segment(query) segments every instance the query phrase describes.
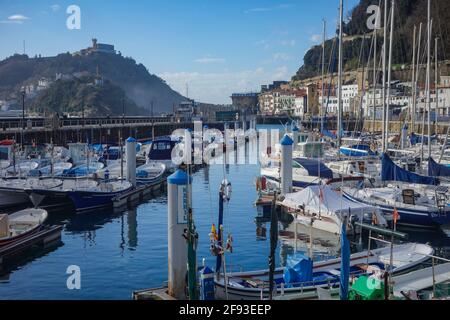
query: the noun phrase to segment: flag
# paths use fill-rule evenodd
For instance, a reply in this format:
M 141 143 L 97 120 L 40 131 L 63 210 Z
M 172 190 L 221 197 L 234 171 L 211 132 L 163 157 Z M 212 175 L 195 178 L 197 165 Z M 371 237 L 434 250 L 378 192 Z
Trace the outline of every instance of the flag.
M 400 216 L 396 208 L 394 208 L 393 217 L 394 226 L 395 225 L 397 225 L 397 222 L 400 218 Z
M 319 185 L 319 198 L 322 203 L 324 201 L 324 197 L 323 190 Z
M 373 212 L 372 215 L 372 225 L 378 225 L 378 220 L 377 216 L 375 212 Z

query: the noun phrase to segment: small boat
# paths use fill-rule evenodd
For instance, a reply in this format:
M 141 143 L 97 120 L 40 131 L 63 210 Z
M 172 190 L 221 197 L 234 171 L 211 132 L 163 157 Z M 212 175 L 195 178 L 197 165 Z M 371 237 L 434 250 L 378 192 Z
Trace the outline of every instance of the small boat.
M 154 161 L 147 164 L 142 165 L 136 168 L 136 181 L 138 185 L 150 184 L 162 179 L 166 171 L 166 167 L 163 163 Z M 121 165 L 120 160 L 112 163 L 97 173 L 101 179 L 111 180 L 125 178 L 127 174 L 127 167 L 125 162 Z M 123 178 L 122 175 L 122 167 L 123 165 Z
M 152 141 L 152 144 L 148 154 L 147 164 L 151 164 L 156 162 L 163 163 L 166 167 L 167 172 L 172 172 L 178 167 L 172 160 L 172 151 L 178 142 L 177 140 L 173 140 L 170 136 L 167 137 L 159 137 Z
M 6 172 L 10 175 L 17 175 L 26 176 L 28 175 L 30 171 L 37 169 L 39 166 L 39 162 L 32 160 L 25 160 L 18 162 L 16 165 L 12 165 L 6 169 Z
M 70 169 L 66 170 L 64 170 L 62 175 L 65 177 L 86 177 L 95 174 L 99 172 L 99 170 L 103 169 L 105 165 L 101 162 L 93 161 L 88 164 L 90 165 L 84 164 L 82 164 Z
M 29 178 L 25 179 L 16 179 L 0 180 L 0 208 L 8 208 L 17 206 L 21 206 L 30 204 L 30 199 L 26 191 L 28 189 L 36 188 L 51 189 L 57 188 L 63 184 L 62 180 L 56 179 L 46 179 Z
M 138 185 L 142 185 L 151 184 L 157 181 L 162 180 L 164 175 L 166 171 L 166 165 L 162 163 L 154 162 L 137 167 L 136 172 L 136 180 Z
M 29 176 L 34 177 L 46 177 L 54 175 L 55 176 L 60 176 L 66 171 L 71 169 L 72 168 L 72 164 L 68 162 L 57 162 L 52 165 L 50 165 L 40 168 L 32 170 L 29 172 Z
M 356 223 L 370 223 L 375 220 L 381 226 L 386 227 L 387 223 L 385 219 L 376 207 L 371 206 L 364 204 L 359 204 L 351 201 L 334 191 L 328 186 L 311 186 L 299 192 L 287 194 L 283 201 L 279 202 L 280 206 L 293 215 L 301 223 L 308 226 L 335 234 L 341 234 L 342 217 L 348 215 L 350 218 L 347 228 L 347 232 L 351 234 L 358 234 L 360 231 Z M 373 215 L 376 215 L 376 219 L 373 219 Z
M 47 211 L 42 209 L 26 209 L 21 211 L 19 211 L 6 216 L 6 214 L 0 215 L 0 248 L 16 241 L 22 239 L 39 231 L 42 227 L 48 216 Z
M 89 211 L 94 210 L 100 208 L 112 206 L 115 198 L 128 191 L 133 188 L 132 184 L 130 182 L 123 180 L 118 181 L 102 182 L 93 188 L 78 188 L 67 192 L 67 196 L 71 199 L 77 212 Z
M 313 263 L 305 259 L 295 262 L 295 266 L 289 266 L 276 269 L 274 275 L 275 286 L 274 295 L 295 295 L 297 299 L 312 299 L 317 297 L 317 288 L 331 288 L 339 286 L 340 276 L 341 258 L 335 258 Z M 225 276 L 215 277 L 216 297 L 220 299 L 239 300 L 254 300 L 267 299 L 269 295 L 269 269 L 250 272 L 229 273 Z M 392 273 L 397 274 L 410 270 L 425 262 L 434 251 L 432 247 L 422 244 L 408 243 L 400 245 L 395 245 L 393 251 L 393 262 Z M 350 276 L 356 277 L 367 274 L 371 274 L 386 269 L 390 262 L 390 247 L 386 247 L 350 255 Z
M 312 185 L 317 185 L 321 183 L 326 184 L 330 180 L 334 178 L 338 178 L 338 175 L 334 176 L 332 171 L 324 164 L 320 160 L 316 160 L 304 158 L 295 158 L 292 163 L 293 177 L 293 185 L 294 189 L 302 189 Z M 266 167 L 261 167 L 261 175 L 266 178 L 268 185 L 273 188 L 279 187 L 281 171 L 278 161 L 274 160 Z

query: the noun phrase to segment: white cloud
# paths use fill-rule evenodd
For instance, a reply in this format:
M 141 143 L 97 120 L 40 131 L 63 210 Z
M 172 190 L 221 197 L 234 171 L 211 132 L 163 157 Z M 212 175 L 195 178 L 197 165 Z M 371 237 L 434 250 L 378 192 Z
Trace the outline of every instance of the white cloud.
M 205 57 L 194 60 L 194 62 L 202 64 L 222 64 L 226 62 L 226 59 L 222 58 L 219 58 L 207 56 L 208 57 Z
M 61 7 L 59 6 L 61 5 L 55 4 L 53 5 L 51 5 L 50 8 L 51 8 L 53 12 L 55 12 L 59 11 Z
M 318 34 L 315 34 L 311 36 L 311 41 L 315 43 L 318 43 L 322 41 L 323 36 L 322 36 Z
M 292 4 L 280 4 L 280 5 L 269 7 L 260 7 L 252 8 L 248 10 L 245 11 L 245 13 L 251 13 L 266 12 L 286 9 L 294 7 L 294 5 Z
M 273 55 L 273 61 L 286 61 L 291 60 L 291 58 L 288 54 L 279 52 L 274 54 Z
M 268 40 L 260 40 L 256 42 L 255 41 L 255 45 L 261 47 L 262 47 L 266 50 L 270 48 L 270 45 Z
M 290 40 L 285 40 L 281 41 L 281 45 L 286 46 L 294 47 L 296 44 L 296 40 L 292 39 Z
M 233 72 L 229 71 L 204 73 L 198 72 L 181 72 L 173 73 L 167 72 L 158 75 L 163 79 L 175 90 L 182 93 L 185 91 L 186 83 L 189 83 L 189 95 L 197 101 L 220 104 L 231 104 L 230 97 L 232 93 L 239 92 L 248 92 L 253 91 L 259 92 L 261 84 L 266 84 L 270 83 L 274 80 L 279 80 L 287 78 L 289 73 L 287 66 L 269 70 L 261 67 L 250 70 L 242 70 Z
M 280 67 L 275 70 L 274 79 L 275 80 L 286 80 L 286 79 L 288 76 L 288 68 L 285 66 L 281 66 L 283 67 Z
M 27 20 L 29 20 L 29 18 L 21 14 L 16 14 L 8 17 L 7 20 L 0 21 L 0 23 L 6 24 L 9 23 L 21 24 L 25 22 Z

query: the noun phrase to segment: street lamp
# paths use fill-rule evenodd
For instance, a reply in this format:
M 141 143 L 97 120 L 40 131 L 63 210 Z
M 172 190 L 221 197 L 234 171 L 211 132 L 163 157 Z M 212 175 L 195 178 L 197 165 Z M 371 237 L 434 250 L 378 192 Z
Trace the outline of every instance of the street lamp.
M 23 149 L 24 139 L 25 121 L 25 98 L 26 94 L 25 87 L 22 87 L 21 91 L 22 101 L 22 126 L 21 135 L 21 146 Z

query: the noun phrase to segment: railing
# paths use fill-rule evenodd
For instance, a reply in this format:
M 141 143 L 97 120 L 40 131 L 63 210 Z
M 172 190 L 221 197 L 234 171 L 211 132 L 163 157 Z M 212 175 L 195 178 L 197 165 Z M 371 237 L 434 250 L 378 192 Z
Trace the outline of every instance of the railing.
M 11 131 L 16 132 L 24 129 L 25 131 L 30 130 L 45 130 L 58 129 L 62 130 L 67 129 L 72 129 L 102 127 L 110 128 L 131 125 L 146 125 L 150 126 L 161 123 L 169 123 L 173 122 L 171 117 L 154 117 L 150 118 L 146 117 L 116 117 L 110 118 L 65 118 L 55 119 L 33 118 L 25 119 L 25 123 L 21 118 L 10 118 L 0 119 L 0 131 Z

